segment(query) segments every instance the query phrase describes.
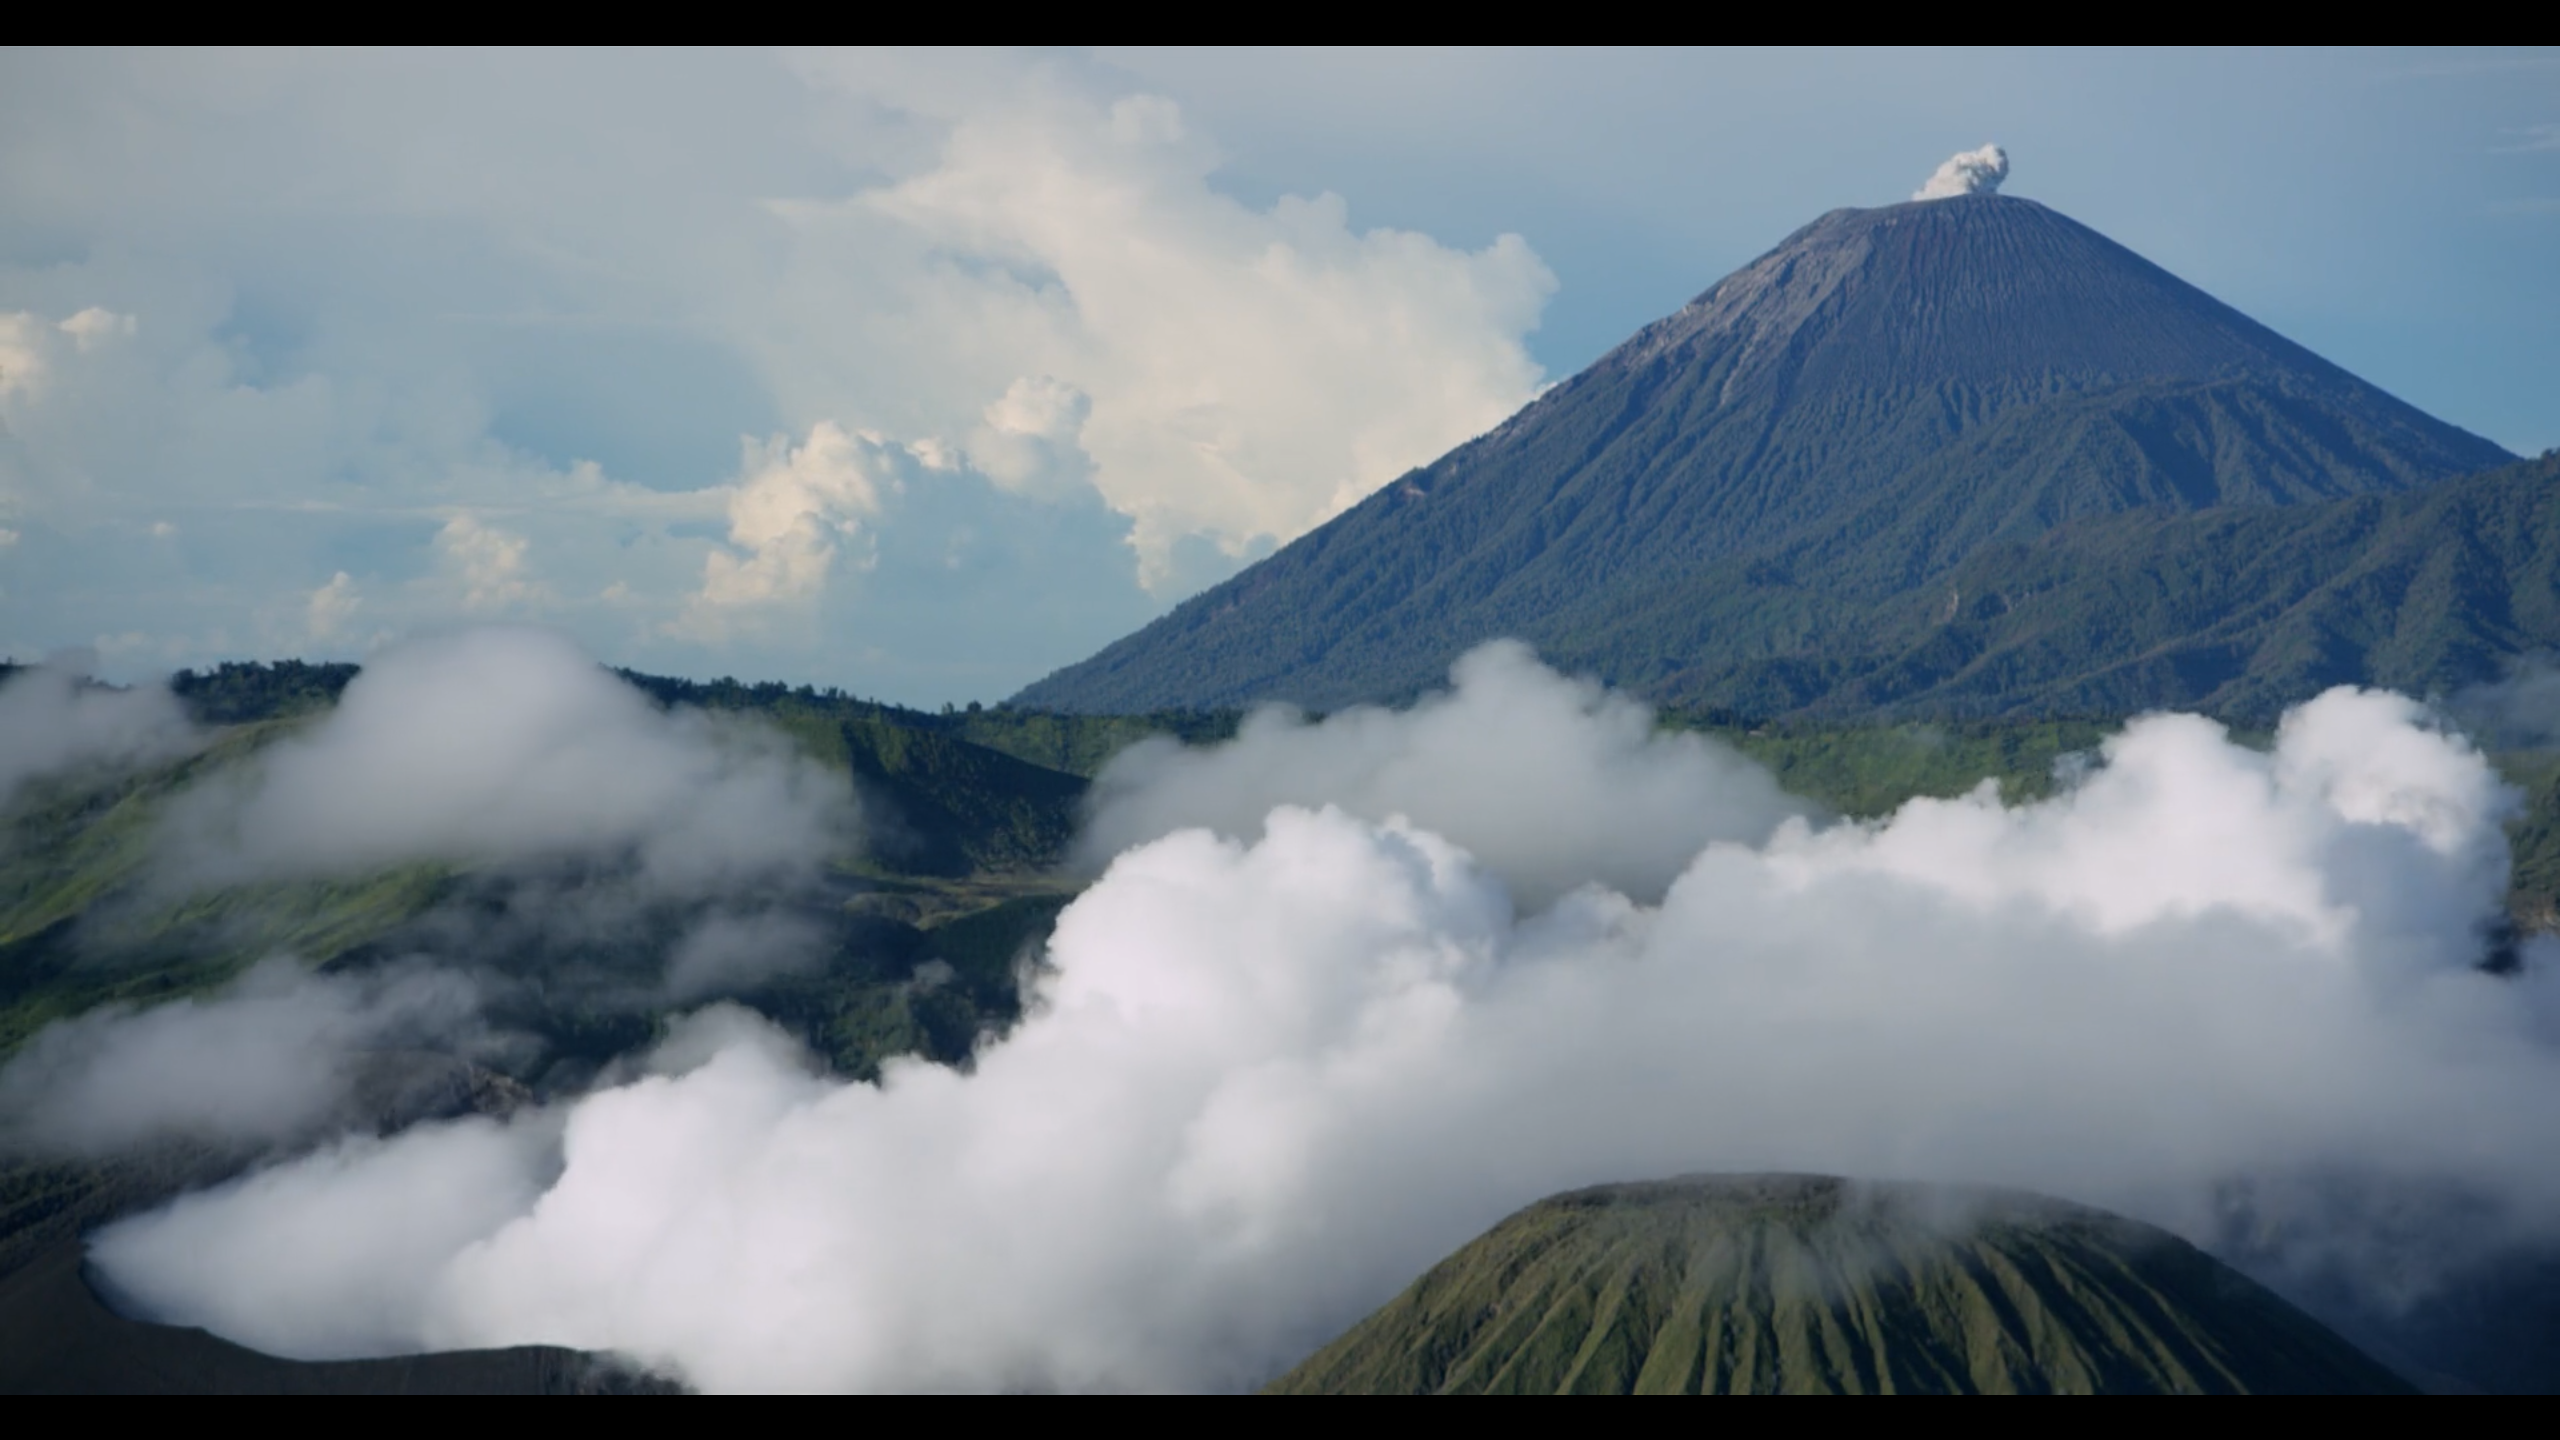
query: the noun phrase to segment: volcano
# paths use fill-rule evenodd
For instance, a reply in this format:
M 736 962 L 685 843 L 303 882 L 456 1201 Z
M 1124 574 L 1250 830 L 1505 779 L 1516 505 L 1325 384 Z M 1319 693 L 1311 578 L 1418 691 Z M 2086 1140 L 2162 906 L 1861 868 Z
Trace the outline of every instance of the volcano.
M 2018 1193 L 1864 1184 L 1817 1176 L 1708 1176 L 1578 1191 L 1529 1206 L 1433 1268 L 1404 1293 L 1268 1387 L 1279 1393 L 2407 1393 L 2408 1383 L 2278 1296 L 2167 1233 L 2099 1211 Z
M 1453 658 L 1488 637 L 1527 638 L 1553 662 L 1667 700 L 1770 714 L 1904 705 L 1992 713 L 2064 702 L 2054 674 L 2011 685 L 1967 675 L 1986 647 L 1945 641 L 1932 628 L 1998 620 L 2019 604 L 1996 583 L 1949 584 L 1970 561 L 2131 515 L 2153 522 L 2204 513 L 2312 510 L 2405 494 L 2516 459 L 2491 442 L 2430 417 L 2269 330 L 2090 229 L 2028 199 L 1982 194 L 1827 214 L 1479 438 L 1386 486 L 1347 512 L 1141 630 L 1015 696 L 1025 707 L 1122 712 L 1288 701 L 1315 708 L 1401 699 L 1438 684 Z M 2184 616 L 2185 631 L 2128 633 L 2070 658 L 2060 679 L 2119 668 L 2228 615 Z M 2169 667 L 2138 703 L 2193 702 L 2248 668 L 2245 656 L 2201 677 Z M 2224 609 L 2299 601 L 2250 593 L 2212 602 Z M 2049 597 L 2046 612 L 2068 618 L 2071 596 Z

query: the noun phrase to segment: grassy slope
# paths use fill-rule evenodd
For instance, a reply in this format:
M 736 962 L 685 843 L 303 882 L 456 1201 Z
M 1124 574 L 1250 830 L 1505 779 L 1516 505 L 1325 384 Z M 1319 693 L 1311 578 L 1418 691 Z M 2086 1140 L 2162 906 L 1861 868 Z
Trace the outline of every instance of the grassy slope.
M 1015 1012 L 1015 962 L 1064 903 L 1069 889 L 1047 871 L 1069 837 L 1085 781 L 970 742 L 940 718 L 775 686 L 700 686 L 641 680 L 672 698 L 758 712 L 858 785 L 889 838 L 874 854 L 840 867 L 835 951 L 817 972 L 775 978 L 740 996 L 797 1029 L 845 1073 L 871 1075 L 888 1056 L 911 1052 L 954 1061 Z M 156 825 L 174 799 L 211 775 L 236 767 L 331 703 L 354 669 L 284 663 L 181 677 L 178 691 L 214 737 L 196 756 L 141 772 L 72 774 L 27 789 L 0 822 L 0 1058 L 52 1020 L 113 1002 L 148 1003 L 212 990 L 272 953 L 345 969 L 404 954 L 432 911 L 484 902 L 489 878 L 449 867 L 419 865 L 347 882 L 275 884 L 164 894 L 145 884 Z M 552 1051 L 594 1062 L 649 1039 L 657 1018 L 603 992 L 646 985 L 664 958 L 656 955 L 497 954 L 474 958 L 528 982 L 510 991 L 502 1020 L 542 1035 Z M 560 970 L 593 969 L 583 986 L 560 983 Z
M 2407 1384 L 2280 1298 L 2166 1233 L 2079 1207 L 2018 1196 L 1968 1196 L 1801 1177 L 1707 1177 L 1579 1191 L 1530 1206 L 1434 1267 L 1401 1295 L 1270 1386 L 1275 1393 L 2403 1393 Z

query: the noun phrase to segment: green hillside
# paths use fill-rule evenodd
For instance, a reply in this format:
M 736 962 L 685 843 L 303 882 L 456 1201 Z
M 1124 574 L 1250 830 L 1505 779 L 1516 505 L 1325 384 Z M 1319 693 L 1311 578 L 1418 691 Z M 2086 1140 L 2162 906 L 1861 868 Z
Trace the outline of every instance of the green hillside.
M 881 840 L 868 854 L 836 857 L 824 893 L 801 901 L 804 916 L 832 938 L 818 968 L 764 979 L 731 994 L 795 1030 L 844 1074 L 870 1076 L 884 1058 L 911 1052 L 956 1061 L 1017 1011 L 1015 964 L 1072 892 L 1051 870 L 1070 838 L 1086 781 L 967 741 L 943 718 L 777 686 L 705 686 L 635 677 L 666 699 L 760 712 L 859 789 Z M 317 718 L 354 670 L 283 662 L 180 676 L 174 688 L 213 734 L 203 750 L 178 762 L 122 772 L 83 771 L 27 785 L 0 816 L 0 1059 L 49 1022 L 110 1003 L 150 1003 L 218 988 L 270 954 L 289 954 L 314 967 L 344 971 L 439 948 L 442 920 L 505 903 L 507 875 L 464 867 L 419 864 L 347 881 L 273 883 L 164 894 L 147 883 L 156 823 L 176 797 Z M 464 959 L 475 969 L 518 980 L 492 997 L 492 1022 L 537 1036 L 559 1083 L 651 1039 L 668 1002 L 645 1003 L 688 916 L 653 913 L 630 934 L 564 949 L 536 934 L 515 945 L 484 937 Z
M 1819 635 L 1796 653 L 1752 658 L 1700 642 L 1707 660 L 1660 677 L 1652 688 L 1687 702 L 1756 714 L 1958 716 L 2131 713 L 2147 708 L 2186 708 L 2262 721 L 2336 683 L 2362 683 L 2439 696 L 2498 678 L 2510 658 L 2560 647 L 2560 457 L 2548 457 L 2406 493 L 2283 507 L 2235 507 L 2190 514 L 2147 511 L 2075 522 L 2035 538 L 1985 547 L 1923 591 L 1865 604 L 1752 583 L 1748 574 L 1714 572 L 1666 591 L 1656 614 L 1710 631 L 1754 606 L 1795 604 Z
M 2282 1299 L 2167 1233 L 2093 1210 L 2016 1194 L 1869 1185 L 1816 1177 L 1754 1175 L 1607 1186 L 1551 1198 L 1519 1212 L 1431 1269 L 1398 1297 L 1268 1387 L 1282 1394 L 2407 1393 L 2406 1382 Z

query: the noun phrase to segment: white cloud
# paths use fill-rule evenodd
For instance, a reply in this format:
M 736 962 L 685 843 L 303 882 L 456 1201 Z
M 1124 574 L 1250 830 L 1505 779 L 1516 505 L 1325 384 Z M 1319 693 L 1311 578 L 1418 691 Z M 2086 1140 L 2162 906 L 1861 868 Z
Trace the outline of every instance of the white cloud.
M 335 573 L 329 582 L 313 591 L 307 603 L 307 630 L 313 638 L 326 641 L 340 636 L 363 603 L 359 590 L 348 573 L 342 570 Z
M 1716 813 L 1688 828 L 1656 816 L 1636 827 L 1679 874 L 1656 905 L 1591 884 L 1524 915 L 1500 872 L 1420 824 L 1283 804 L 1242 839 L 1183 829 L 1129 849 L 1061 916 L 1028 1018 L 964 1070 L 896 1063 L 875 1087 L 818 1079 L 786 1038 L 736 1012 L 710 1011 L 671 1038 L 650 1071 L 519 1127 L 354 1143 L 107 1231 L 96 1260 L 155 1313 L 292 1353 L 545 1341 L 628 1352 L 710 1389 L 1237 1388 L 1264 1380 L 1505 1211 L 1569 1185 L 1702 1170 L 1782 1169 L 2016 1185 L 2132 1211 L 2210 1239 L 2228 1186 L 2337 1178 L 2450 1189 L 2480 1202 L 2430 1252 L 2472 1258 L 2560 1212 L 2560 1125 L 2543 1099 L 2560 1080 L 2560 945 L 2540 943 L 2517 980 L 2475 969 L 2503 885 L 2505 792 L 2482 757 L 2398 697 L 2338 690 L 2293 714 L 2264 754 L 2191 717 L 2135 721 L 2074 789 L 2016 808 L 1985 791 L 1857 825 L 1765 827 L 1767 795 L 1722 773 L 1713 752 L 1647 746 L 1618 709 L 1556 690 L 1469 758 L 1491 804 L 1392 776 L 1470 738 L 1452 721 L 1537 680 L 1497 657 L 1466 677 L 1466 695 L 1407 717 L 1245 737 L 1197 770 L 1161 769 L 1176 796 L 1218 795 L 1279 769 L 1368 809 L 1403 793 L 1553 888 L 1569 878 L 1576 808 L 1639 797 L 1647 777 Z M 325 1236 L 328 1263 L 243 1280 L 282 1233 Z M 2352 1236 L 2310 1211 L 2268 1217 L 2299 1255 Z M 427 1227 L 382 1199 L 402 1179 L 435 1190 L 454 1216 Z M 1598 852 L 1583 877 L 1646 866 Z
M 1783 793 L 1766 771 L 1711 739 L 1656 731 L 1652 710 L 1626 697 L 1545 669 L 1525 646 L 1506 641 L 1471 652 L 1452 669 L 1453 689 L 1400 712 L 1357 706 L 1311 725 L 1284 708 L 1249 715 L 1234 744 L 1198 751 L 1159 737 L 1125 750 L 1098 776 L 1079 852 L 1092 869 L 1141 843 L 1193 826 L 1249 841 L 1276 807 L 1333 805 L 1372 821 L 1405 820 L 1459 844 L 1505 881 L 1524 904 L 1542 907 L 1581 883 L 1596 882 L 1654 902 L 1696 852 L 1712 841 L 1763 842 L 1784 821 L 1812 809 Z
M 1065 498 L 1092 482 L 1092 464 L 1082 445 L 1082 433 L 1091 413 L 1091 398 L 1073 386 L 1048 375 L 1019 378 L 984 411 L 984 423 L 969 436 L 966 452 L 969 463 L 1006 491 L 1046 498 Z
M 765 728 L 693 711 L 662 712 L 564 638 L 542 630 L 488 627 L 407 642 L 373 656 L 320 723 L 261 751 L 242 780 L 194 789 L 172 810 L 161 841 L 179 874 L 194 881 L 349 875 L 422 860 L 470 864 L 629 856 L 657 888 L 698 896 L 749 879 L 812 873 L 857 839 L 850 787 Z
M 729 548 L 714 548 L 705 558 L 701 584 L 674 625 L 674 632 L 712 641 L 727 637 L 737 612 L 804 604 L 818 597 L 843 545 L 861 535 L 863 521 L 879 513 L 882 495 L 868 468 L 884 464 L 886 447 L 876 436 L 851 436 L 835 424 L 822 422 L 795 448 L 783 437 L 747 444 L 741 478 L 728 494 Z
M 134 334 L 138 326 L 137 316 L 114 313 L 101 307 L 91 306 L 80 311 L 60 322 L 58 329 L 72 338 L 77 348 L 85 352 Z
M 118 767 L 142 764 L 184 753 L 195 744 L 195 735 L 169 690 L 156 684 L 120 690 L 91 684 L 86 676 L 95 657 L 73 657 L 66 663 L 26 667 L 0 682 L 0 806 L 5 806 L 23 782 L 87 766 Z
M 454 516 L 437 533 L 435 544 L 460 576 L 462 610 L 475 614 L 489 614 L 523 607 L 542 597 L 543 588 L 529 576 L 527 539 L 485 522 L 467 512 Z
M 24 311 L 0 314 L 0 400 L 33 387 L 41 377 L 45 368 L 38 317 Z M 5 412 L 0 412 L 0 419 L 5 419 Z
M 218 1142 L 268 1142 L 303 1137 L 316 1125 L 345 1118 L 340 1109 L 364 1051 L 427 1039 L 449 1042 L 473 1023 L 477 997 L 469 981 L 454 974 L 411 969 L 363 979 L 312 976 L 288 960 L 258 966 L 220 994 L 141 1010 L 112 1004 L 47 1028 L 0 1069 L 0 1137 L 51 1152 L 99 1155 L 169 1137 Z
M 1016 633 L 955 594 L 969 572 L 896 571 L 912 598 L 859 596 L 854 560 L 887 545 L 939 551 L 957 530 L 1039 529 L 1024 507 L 1107 505 L 1126 520 L 1101 543 L 1022 548 L 1011 585 L 1041 587 L 1059 637 L 1007 665 L 1001 691 L 1114 636 L 1128 607 L 1083 603 L 1142 574 L 1160 591 L 1311 527 L 1399 471 L 1494 423 L 1540 382 L 1522 343 L 1554 281 L 1516 236 L 1467 252 L 1406 231 L 1361 230 L 1333 196 L 1244 204 L 1217 189 L 1217 154 L 1173 106 L 1074 62 L 999 53 L 777 57 L 743 52 L 689 57 L 109 53 L 9 67 L 5 124 L 24 224 L 73 239 L 74 261 L 0 266 L 0 519 L 60 536 L 66 580 L 21 603 L 34 634 L 138 630 L 185 651 L 223 634 L 294 644 L 305 597 L 344 569 L 367 593 L 369 622 L 398 631 L 501 610 L 564 625 L 620 658 L 711 665 L 700 646 L 756 640 L 769 667 L 856 681 L 873 653 L 926 673 L 960 650 L 1021 650 Z M 807 470 L 849 443 L 949 478 L 986 466 L 921 507 Z M 186 573 L 134 541 L 136 511 L 187 526 Z M 839 626 L 762 623 L 837 606 L 870 617 L 858 644 Z M 722 483 L 739 436 L 775 434 L 741 478 Z M 698 519 L 727 512 L 727 543 Z M 417 583 L 443 564 L 461 584 Z
M 957 113 L 932 167 L 838 205 L 788 208 L 808 266 L 830 268 L 902 251 L 914 254 L 891 307 L 901 334 L 933 335 L 931 383 L 974 397 L 971 410 L 1025 382 L 1071 387 L 1090 404 L 1077 432 L 1101 494 L 1137 522 L 1134 541 L 1151 584 L 1170 577 L 1170 546 L 1184 535 L 1207 535 L 1235 555 L 1256 540 L 1290 540 L 1409 468 L 1490 427 L 1533 395 L 1541 378 L 1522 341 L 1556 282 L 1519 236 L 1504 236 L 1479 252 L 1454 251 L 1418 234 L 1355 230 L 1339 196 L 1287 197 L 1259 212 L 1212 189 L 1218 155 L 1161 96 L 1094 97 L 1037 75 L 959 79 Z M 879 81 L 877 61 L 810 61 L 811 71 L 860 95 Z
M 1987 144 L 1976 150 L 1958 153 L 1942 163 L 1911 199 L 1921 201 L 1994 193 L 2009 176 L 2010 162 L 2006 152 L 1997 144 Z

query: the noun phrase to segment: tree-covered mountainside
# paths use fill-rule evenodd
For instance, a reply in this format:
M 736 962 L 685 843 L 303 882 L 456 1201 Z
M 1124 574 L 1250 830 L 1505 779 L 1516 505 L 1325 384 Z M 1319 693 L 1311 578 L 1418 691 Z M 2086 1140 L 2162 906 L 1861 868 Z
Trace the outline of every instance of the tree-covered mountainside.
M 1469 646 L 1500 635 L 1528 639 L 1555 661 L 1658 696 L 1782 713 L 1833 693 L 1824 677 L 1876 649 L 1878 624 L 1945 602 L 1951 575 L 1986 555 L 2080 521 L 2284 507 L 2407 491 L 2514 458 L 2376 390 L 2074 222 L 2028 201 L 1980 196 L 1827 215 L 1483 436 L 1409 476 L 1134 635 L 1022 691 L 1020 705 L 1095 712 L 1225 707 L 1278 698 L 1321 709 L 1417 694 Z
M 1272 1392 L 1308 1394 L 1953 1393 L 2408 1393 L 2408 1383 L 2281 1298 L 2167 1233 L 2084 1207 L 2009 1193 L 1947 1191 L 1799 1176 L 1745 1176 L 1614 1185 L 1557 1196 L 1516 1214 L 1434 1267 L 1401 1295 L 1271 1385 Z
M 2150 708 L 2195 709 L 2260 723 L 2335 684 L 2359 683 L 2442 697 L 2496 679 L 2514 659 L 2560 647 L 2560 458 L 2547 457 L 2405 493 L 2285 507 L 2231 507 L 2189 514 L 2151 510 L 2073 522 L 2031 539 L 1986 546 L 1923 589 L 1861 606 L 1804 594 L 1802 614 L 1824 613 L 1824 643 L 1790 655 L 1744 656 L 1713 639 L 1717 620 L 1769 600 L 1742 574 L 1705 575 L 1660 599 L 1662 624 L 1695 624 L 1702 662 L 1657 680 L 1655 688 L 1689 701 L 1760 714 L 1877 715 L 2127 714 Z

